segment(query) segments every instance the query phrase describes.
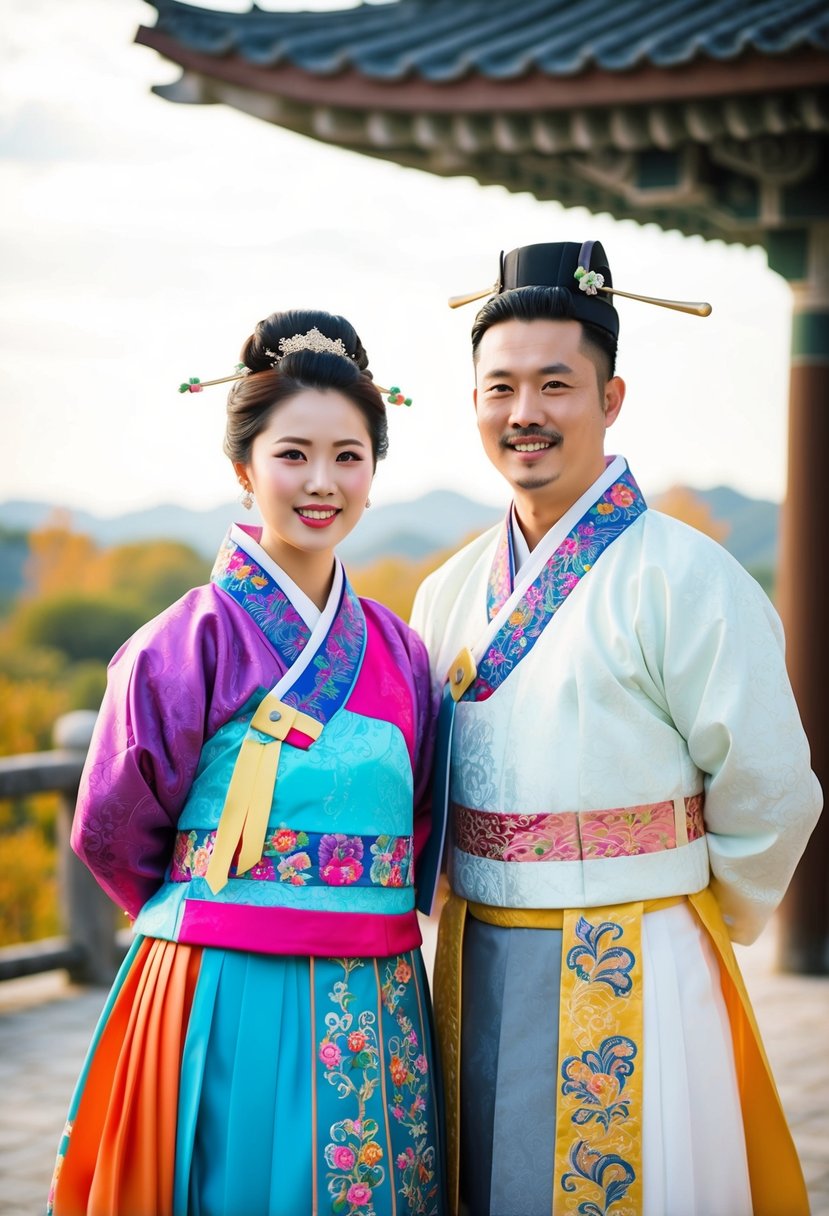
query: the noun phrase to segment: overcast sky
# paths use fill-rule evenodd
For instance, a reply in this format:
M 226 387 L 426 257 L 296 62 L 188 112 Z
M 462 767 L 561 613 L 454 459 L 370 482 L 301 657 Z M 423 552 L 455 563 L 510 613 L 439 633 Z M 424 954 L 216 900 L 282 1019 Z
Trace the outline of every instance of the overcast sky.
M 475 306 L 450 312 L 447 296 L 484 286 L 496 278 L 499 251 L 535 241 L 601 239 L 619 286 L 637 293 L 712 301 L 714 313 L 707 321 L 621 300 L 620 372 L 628 382 L 628 398 L 608 448 L 625 454 L 647 494 L 679 482 L 705 487 L 725 483 L 753 496 L 780 499 L 784 494 L 790 303 L 787 285 L 767 268 L 764 253 L 643 227 L 459 179 L 442 179 L 319 144 L 221 106 L 175 106 L 150 94 L 151 85 L 176 79 L 178 70 L 132 40 L 139 24 L 154 24 L 154 9 L 139 0 L 4 0 L 0 77 L 0 410 L 3 416 L 0 497 L 44 500 L 109 515 L 165 501 L 205 508 L 234 498 L 238 488 L 221 448 L 225 394 L 221 388 L 181 397 L 176 390 L 181 379 L 229 374 L 255 321 L 278 307 L 309 306 L 346 314 L 365 341 L 378 382 L 400 384 L 414 399 L 413 409 L 392 411 L 390 454 L 371 494 L 376 503 L 411 499 L 427 489 L 450 486 L 487 503 L 506 503 L 506 490 L 481 453 L 472 409 L 469 334 Z

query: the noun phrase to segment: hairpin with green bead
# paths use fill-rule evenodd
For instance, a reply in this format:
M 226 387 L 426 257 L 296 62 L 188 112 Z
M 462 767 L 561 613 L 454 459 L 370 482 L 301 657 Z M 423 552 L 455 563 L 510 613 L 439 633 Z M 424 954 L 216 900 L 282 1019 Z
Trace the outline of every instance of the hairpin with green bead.
M 243 378 L 249 373 L 249 369 L 241 363 L 236 365 L 236 372 L 232 375 L 210 380 L 204 381 L 197 377 L 192 377 L 186 382 L 181 383 L 178 390 L 180 393 L 191 392 L 189 393 L 201 392 L 206 387 L 238 380 Z
M 404 396 L 404 395 L 398 386 L 393 386 L 387 390 L 379 390 L 383 392 L 387 391 L 388 395 L 386 399 L 388 404 L 399 405 L 404 405 L 408 407 L 412 405 L 412 399 Z

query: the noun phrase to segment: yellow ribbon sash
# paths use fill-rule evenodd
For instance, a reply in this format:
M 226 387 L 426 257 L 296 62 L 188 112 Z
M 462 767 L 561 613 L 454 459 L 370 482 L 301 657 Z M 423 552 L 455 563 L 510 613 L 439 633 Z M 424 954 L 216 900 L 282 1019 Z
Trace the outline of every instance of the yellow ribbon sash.
M 322 723 L 281 701 L 271 692 L 265 696 L 255 712 L 236 761 L 215 838 L 213 851 L 205 875 L 209 887 L 215 895 L 226 885 L 233 858 L 241 842 L 236 873 L 245 873 L 261 859 L 272 805 L 282 742 L 286 739 L 291 729 L 296 729 L 316 741 L 322 732 Z

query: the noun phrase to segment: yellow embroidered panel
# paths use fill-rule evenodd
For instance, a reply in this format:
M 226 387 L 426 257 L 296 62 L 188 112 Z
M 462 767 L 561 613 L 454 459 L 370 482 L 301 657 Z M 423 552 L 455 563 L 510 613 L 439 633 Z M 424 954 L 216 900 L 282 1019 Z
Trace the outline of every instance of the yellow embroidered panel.
M 642 903 L 630 903 L 615 908 L 565 910 L 563 925 L 555 1163 L 553 1216 L 639 1216 L 642 1209 L 642 1080 L 643 1016 L 641 938 Z

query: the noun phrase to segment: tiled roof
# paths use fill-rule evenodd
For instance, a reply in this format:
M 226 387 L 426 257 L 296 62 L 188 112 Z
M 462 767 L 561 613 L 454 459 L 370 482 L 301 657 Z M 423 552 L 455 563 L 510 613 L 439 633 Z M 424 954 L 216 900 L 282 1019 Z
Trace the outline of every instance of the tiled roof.
M 829 10 L 827 0 L 641 0 L 396 0 L 325 12 L 218 12 L 173 0 L 153 0 L 159 16 L 156 27 L 138 29 L 137 40 L 183 68 L 179 79 L 154 90 L 170 101 L 189 104 L 224 103 L 321 141 L 445 176 L 467 176 L 546 199 L 730 241 L 762 244 L 770 228 L 825 223 L 828 213 L 823 175 L 829 152 Z
M 370 79 L 391 83 L 415 76 L 437 85 L 477 74 L 494 81 L 513 80 L 534 71 L 552 77 L 571 76 L 590 68 L 619 73 L 648 66 L 667 70 L 705 59 L 729 62 L 748 52 L 775 57 L 808 50 L 829 51 L 829 6 L 825 0 L 666 0 L 658 5 L 651 0 L 404 0 L 335 11 L 304 13 L 266 12 L 254 7 L 243 14 L 214 11 L 172 0 L 152 0 L 159 15 L 156 29 L 195 53 L 213 57 L 237 56 L 256 68 L 270 68 L 290 65 L 315 76 L 330 76 L 349 68 Z

